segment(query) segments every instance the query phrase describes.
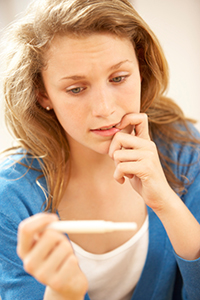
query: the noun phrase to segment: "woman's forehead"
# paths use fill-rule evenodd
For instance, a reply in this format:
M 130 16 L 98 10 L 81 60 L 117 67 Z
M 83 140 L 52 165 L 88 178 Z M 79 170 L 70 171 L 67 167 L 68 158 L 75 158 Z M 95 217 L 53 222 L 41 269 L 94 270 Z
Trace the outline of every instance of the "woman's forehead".
M 78 70 L 82 68 L 84 71 L 93 65 L 98 65 L 100 63 L 99 68 L 103 67 L 108 68 L 112 66 L 116 65 L 123 61 L 131 61 L 135 60 L 135 54 L 133 46 L 131 42 L 127 39 L 118 38 L 117 36 L 104 34 L 94 34 L 86 37 L 78 38 L 72 37 L 67 35 L 63 36 L 56 36 L 49 49 L 46 56 L 47 62 L 47 68 L 54 69 L 60 66 L 60 70 L 65 68 Z
M 49 59 L 54 56 L 59 52 L 68 53 L 68 54 L 72 54 L 74 53 L 69 51 L 75 51 L 78 53 L 85 53 L 93 51 L 98 51 L 102 49 L 104 49 L 108 46 L 112 45 L 116 45 L 118 46 L 116 50 L 116 52 L 120 50 L 119 48 L 127 48 L 133 49 L 133 45 L 132 43 L 128 38 L 124 37 L 120 37 L 116 35 L 112 34 L 105 32 L 107 33 L 93 33 L 86 35 L 82 36 L 78 36 L 78 37 L 70 34 L 62 35 L 56 35 L 51 42 L 51 43 L 45 54 L 46 58 Z

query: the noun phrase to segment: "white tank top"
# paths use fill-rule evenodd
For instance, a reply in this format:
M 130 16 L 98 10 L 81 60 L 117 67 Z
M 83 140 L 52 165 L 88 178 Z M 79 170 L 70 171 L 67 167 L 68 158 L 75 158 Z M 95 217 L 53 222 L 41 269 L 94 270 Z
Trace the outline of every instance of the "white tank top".
M 89 294 L 91 300 L 101 300 L 105 299 L 114 300 L 130 300 L 136 285 L 141 275 L 146 259 L 148 248 L 148 240 L 149 242 L 148 233 L 149 222 L 148 216 L 140 229 L 132 238 L 122 245 L 115 249 L 104 254 L 93 254 L 86 251 L 73 242 L 71 242 L 75 253 L 79 261 L 79 266 L 86 276 L 88 280 L 89 286 L 88 294 Z

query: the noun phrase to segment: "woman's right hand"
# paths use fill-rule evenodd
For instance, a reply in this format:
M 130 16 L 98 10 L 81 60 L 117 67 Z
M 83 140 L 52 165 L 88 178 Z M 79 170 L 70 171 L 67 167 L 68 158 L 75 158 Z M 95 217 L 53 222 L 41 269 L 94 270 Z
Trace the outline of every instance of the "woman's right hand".
M 23 262 L 25 271 L 30 274 L 43 284 L 47 286 L 46 292 L 44 298 L 46 300 L 56 299 L 63 300 L 80 300 L 84 299 L 84 296 L 87 291 L 88 285 L 87 279 L 79 267 L 77 258 L 74 254 L 71 244 L 65 235 L 52 229 L 46 229 L 47 225 L 54 221 L 58 221 L 58 217 L 54 214 L 40 213 L 25 220 L 20 223 L 18 231 L 18 238 L 17 253 Z

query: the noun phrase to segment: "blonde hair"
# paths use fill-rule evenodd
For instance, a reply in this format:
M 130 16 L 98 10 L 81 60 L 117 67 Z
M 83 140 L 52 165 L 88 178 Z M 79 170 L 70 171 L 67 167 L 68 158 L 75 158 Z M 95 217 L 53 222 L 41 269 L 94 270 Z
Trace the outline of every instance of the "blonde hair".
M 168 86 L 168 68 L 166 60 L 157 38 L 127 0 L 39 0 L 32 3 L 28 9 L 24 18 L 11 26 L 8 36 L 7 58 L 6 73 L 4 83 L 5 111 L 6 123 L 18 140 L 20 145 L 40 161 L 43 174 L 47 180 L 49 197 L 46 209 L 56 210 L 66 184 L 66 167 L 70 152 L 68 143 L 63 129 L 59 123 L 53 111 L 48 112 L 40 106 L 37 100 L 37 94 L 39 90 L 45 90 L 42 80 L 41 71 L 46 65 L 44 55 L 49 48 L 54 37 L 58 34 L 81 36 L 99 32 L 107 32 L 121 37 L 125 37 L 132 41 L 139 63 L 142 80 L 141 89 L 141 112 L 145 112 L 149 115 L 150 135 L 154 139 L 158 136 L 170 143 L 174 140 L 184 143 L 192 139 L 186 133 L 183 138 L 179 130 L 172 125 L 177 121 L 186 124 L 185 118 L 179 107 L 171 100 L 163 96 Z M 169 183 L 174 187 L 183 188 L 183 184 L 176 178 L 169 166 L 170 160 L 160 152 L 160 157 Z

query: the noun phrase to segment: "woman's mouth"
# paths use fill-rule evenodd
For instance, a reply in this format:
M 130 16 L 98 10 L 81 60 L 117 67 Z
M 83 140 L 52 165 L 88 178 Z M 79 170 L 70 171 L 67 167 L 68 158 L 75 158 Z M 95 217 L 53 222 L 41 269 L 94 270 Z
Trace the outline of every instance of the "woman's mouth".
M 118 132 L 119 131 L 121 130 L 117 128 L 116 127 L 117 124 L 116 124 L 114 125 L 113 125 L 102 127 L 95 129 L 91 130 L 93 133 L 101 136 L 107 137 L 112 136 Z

